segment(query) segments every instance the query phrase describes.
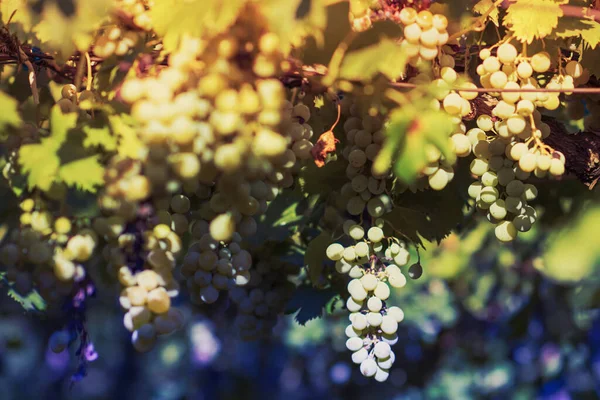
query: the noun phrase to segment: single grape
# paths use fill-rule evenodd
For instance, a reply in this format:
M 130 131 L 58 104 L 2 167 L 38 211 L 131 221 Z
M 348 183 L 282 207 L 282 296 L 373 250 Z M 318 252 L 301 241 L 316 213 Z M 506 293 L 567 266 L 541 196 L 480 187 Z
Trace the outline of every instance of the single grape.
M 408 270 L 408 274 L 410 278 L 415 280 L 420 278 L 421 277 L 423 273 L 423 269 L 420 263 L 415 263 L 410 266 Z

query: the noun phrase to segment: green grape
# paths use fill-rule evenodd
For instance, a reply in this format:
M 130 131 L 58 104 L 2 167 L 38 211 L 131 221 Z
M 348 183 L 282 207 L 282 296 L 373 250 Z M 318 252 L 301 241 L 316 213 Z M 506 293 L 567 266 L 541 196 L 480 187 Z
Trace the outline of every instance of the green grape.
M 509 242 L 515 239 L 517 236 L 518 231 L 513 222 L 509 221 L 502 221 L 496 225 L 495 230 L 495 234 L 498 239 L 503 242 Z

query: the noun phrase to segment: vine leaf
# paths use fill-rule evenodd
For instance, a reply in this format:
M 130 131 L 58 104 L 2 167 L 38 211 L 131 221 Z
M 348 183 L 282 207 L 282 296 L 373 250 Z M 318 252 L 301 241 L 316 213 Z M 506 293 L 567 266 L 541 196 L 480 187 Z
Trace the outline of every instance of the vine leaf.
M 405 70 L 408 59 L 405 51 L 393 40 L 386 38 L 382 38 L 380 42 L 352 52 L 346 55 L 340 69 L 339 77 L 343 79 L 363 81 L 371 80 L 377 73 L 383 73 L 388 79 L 397 79 Z
M 320 169 L 315 163 L 310 163 L 301 170 L 298 179 L 298 183 L 303 194 L 326 194 L 341 187 L 347 180 L 345 173 L 346 166 L 344 162 L 343 162 L 337 160 L 328 162 L 328 163 Z
M 309 285 L 300 285 L 295 291 L 293 296 L 288 303 L 286 310 L 286 314 L 291 314 L 297 311 L 297 313 L 294 318 L 300 325 L 304 326 L 308 321 L 319 318 L 323 315 L 323 311 L 329 302 L 336 296 L 336 292 L 332 289 L 321 290 Z
M 309 279 L 313 285 L 318 286 L 323 270 L 326 257 L 326 249 L 332 242 L 332 238 L 330 234 L 326 232 L 322 232 L 322 233 L 309 242 L 305 253 L 304 262 L 307 267 Z
M 18 104 L 17 100 L 6 94 L 0 91 L 0 110 L 3 110 L 0 114 L 0 129 L 4 129 L 8 125 L 14 126 L 18 126 L 22 122 L 20 116 L 18 112 Z
M 300 37 L 313 36 L 318 42 L 322 43 L 324 39 L 322 33 L 327 23 L 326 8 L 323 0 L 313 0 L 309 1 L 301 0 L 289 0 L 285 1 L 275 0 L 262 0 L 259 4 L 261 14 L 265 16 L 271 32 L 277 34 L 280 42 L 280 48 L 283 54 L 288 54 L 292 46 L 292 42 Z
M 139 159 L 143 156 L 144 146 L 137 135 L 137 134 L 133 125 L 132 117 L 126 114 L 117 114 L 109 116 L 109 122 L 114 135 L 118 137 L 118 154 L 126 158 Z
M 186 36 L 199 37 L 207 34 L 215 36 L 227 30 L 235 21 L 248 0 L 189 0 L 185 1 L 177 0 L 155 0 L 150 12 L 153 23 L 153 27 L 157 34 L 163 36 L 164 50 L 171 51 L 176 49 L 181 39 Z
M 74 1 L 75 5 L 75 11 L 73 15 L 67 16 L 61 11 L 58 5 L 53 2 L 45 5 L 42 13 L 42 17 L 40 21 L 33 29 L 39 39 L 45 47 L 57 51 L 61 56 L 65 57 L 71 55 L 76 49 L 82 51 L 87 51 L 93 40 L 95 30 L 107 15 L 110 9 L 110 2 L 107 0 L 95 0 L 93 1 L 83 0 Z
M 80 190 L 94 192 L 97 186 L 101 186 L 104 182 L 104 168 L 99 162 L 97 154 L 92 156 L 72 161 L 61 166 L 58 172 L 58 178 L 71 187 L 75 187 Z
M 460 179 L 456 178 L 442 191 L 427 191 L 414 193 L 404 192 L 396 199 L 394 209 L 383 217 L 403 234 L 416 244 L 422 244 L 421 238 L 431 242 L 435 241 L 440 242 L 463 221 L 462 208 L 464 204 L 463 197 L 460 193 L 467 189 L 461 187 Z M 465 181 L 467 187 L 469 182 Z
M 385 172 L 395 159 L 394 172 L 399 179 L 409 184 L 414 182 L 419 171 L 423 169 L 427 163 L 426 149 L 427 145 L 433 145 L 453 164 L 455 156 L 452 150 L 449 138 L 451 131 L 452 123 L 448 115 L 439 111 L 430 111 L 423 113 L 417 120 L 410 112 L 401 110 L 393 113 L 386 129 L 386 143 L 374 163 L 374 170 L 379 173 Z
M 530 43 L 536 38 L 540 39 L 552 33 L 553 29 L 557 27 L 559 18 L 563 16 L 563 12 L 560 6 L 562 2 L 557 2 L 553 0 L 517 0 L 511 3 L 503 20 L 503 24 L 513 32 L 516 38 L 522 42 Z
M 83 143 L 84 147 L 87 148 L 100 147 L 107 151 L 113 151 L 117 149 L 117 141 L 116 137 L 111 134 L 110 128 L 108 124 L 103 124 L 99 126 L 86 125 L 82 128 L 85 135 Z
M 552 34 L 559 38 L 567 38 L 571 37 L 584 39 L 585 47 L 594 49 L 600 42 L 600 23 L 593 21 L 576 18 L 564 17 L 559 20 L 558 25 Z
M 52 139 L 45 139 L 39 144 L 31 144 L 22 146 L 19 152 L 19 164 L 21 165 L 23 173 L 27 174 L 27 183 L 30 190 L 36 187 L 44 191 L 48 191 L 52 184 L 60 166 L 60 160 L 57 154 L 57 149 L 52 149 Z
M 19 151 L 18 161 L 27 177 L 27 182 L 30 189 L 36 187 L 45 191 L 49 190 L 54 182 L 63 182 L 68 185 L 86 191 L 95 191 L 95 187 L 103 183 L 104 169 L 99 162 L 97 155 L 90 155 L 79 145 L 74 145 L 67 140 L 68 134 L 76 129 L 78 114 L 74 113 L 63 114 L 58 107 L 52 107 L 50 121 L 50 135 L 42 139 L 41 143 L 24 145 Z M 76 156 L 62 165 L 61 154 L 71 157 Z
M 494 6 L 494 0 L 481 0 L 473 6 L 473 11 L 478 14 L 481 15 L 485 14 L 490 8 Z M 499 11 L 498 7 L 495 7 L 492 12 L 487 17 L 497 26 L 499 26 Z

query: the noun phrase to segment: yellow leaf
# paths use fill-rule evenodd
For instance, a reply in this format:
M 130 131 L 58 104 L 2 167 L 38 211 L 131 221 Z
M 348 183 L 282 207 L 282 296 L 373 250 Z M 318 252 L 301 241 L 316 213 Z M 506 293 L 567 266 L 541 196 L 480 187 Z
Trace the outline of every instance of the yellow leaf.
M 119 139 L 119 144 L 117 150 L 120 156 L 135 159 L 142 159 L 145 147 L 138 137 L 134 128 L 124 120 L 121 115 L 111 115 L 109 119 L 112 131 Z
M 487 17 L 497 26 L 499 26 L 499 11 L 498 6 L 494 6 L 494 0 L 481 0 L 473 6 L 473 11 L 478 14 L 482 15 L 486 13 L 491 9 L 493 9 Z
M 150 12 L 153 22 L 154 29 L 163 39 L 164 47 L 168 52 L 176 49 L 182 37 L 188 35 L 192 37 L 215 36 L 225 31 L 234 23 L 243 7 L 249 0 L 155 0 Z
M 27 32 L 31 30 L 32 26 L 32 18 L 27 4 L 27 0 L 0 0 L 0 12 L 2 15 L 2 22 L 5 26 L 14 11 L 16 13 L 12 16 L 11 23 L 9 26 L 9 30 L 13 33 L 13 29 L 11 25 L 21 25 L 20 27 L 23 32 Z
M 38 144 L 30 144 L 21 147 L 19 151 L 19 164 L 24 174 L 27 174 L 27 180 L 29 189 L 37 187 L 44 191 L 48 191 L 55 180 L 58 169 L 61 164 L 56 152 L 57 150 L 53 145 L 48 142 L 52 139 L 47 139 Z
M 42 19 L 33 29 L 42 43 L 45 47 L 58 52 L 63 57 L 68 57 L 76 50 L 87 51 L 93 40 L 93 36 L 97 27 L 101 24 L 110 11 L 109 0 L 80 0 L 76 2 L 76 12 L 71 16 L 66 16 L 55 3 L 51 3 L 45 6 L 42 15 Z
M 326 8 L 323 0 L 313 0 L 309 2 L 309 7 L 303 6 L 306 1 L 300 0 L 289 0 L 285 1 L 277 0 L 264 0 L 257 3 L 261 14 L 265 17 L 269 26 L 269 30 L 277 34 L 280 40 L 280 48 L 285 55 L 290 51 L 292 46 L 304 38 L 309 36 L 316 37 L 318 42 L 322 40 L 322 32 L 326 25 L 327 21 Z
M 58 173 L 59 177 L 67 186 L 90 192 L 95 192 L 97 187 L 103 185 L 104 181 L 104 168 L 99 162 L 99 156 L 95 155 L 73 161 L 72 161 L 61 166 Z
M 513 32 L 516 38 L 522 42 L 530 43 L 536 38 L 540 39 L 552 33 L 553 29 L 557 27 L 559 18 L 564 14 L 560 7 L 560 3 L 553 0 L 518 0 L 508 6 L 507 13 L 503 20 L 503 24 Z
M 368 47 L 354 51 L 346 55 L 340 69 L 340 78 L 344 79 L 366 81 L 370 80 L 378 73 L 382 73 L 390 79 L 398 79 L 405 70 L 407 59 L 405 52 L 402 49 L 395 41 L 384 37 L 380 42 Z
M 0 91 L 0 110 L 3 110 L 0 114 L 0 129 L 4 129 L 5 125 L 18 126 L 21 122 L 21 118 L 18 111 L 18 104 L 17 100 L 6 94 Z

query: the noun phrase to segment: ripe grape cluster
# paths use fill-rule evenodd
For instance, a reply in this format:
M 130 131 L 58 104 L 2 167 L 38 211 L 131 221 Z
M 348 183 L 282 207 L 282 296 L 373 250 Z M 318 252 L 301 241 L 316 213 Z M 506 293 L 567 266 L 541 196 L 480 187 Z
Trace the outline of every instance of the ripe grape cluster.
M 470 170 L 479 180 L 470 186 L 469 193 L 478 208 L 487 212 L 488 219 L 496 225 L 495 231 L 499 241 L 513 241 L 519 232 L 528 232 L 537 218 L 537 212 L 527 203 L 537 198 L 537 190 L 534 185 L 525 182 L 532 173 L 539 179 L 548 176 L 559 177 L 565 172 L 565 156 L 542 142 L 550 133 L 550 127 L 542 121 L 542 117 L 537 108 L 553 110 L 560 106 L 559 92 L 534 90 L 542 88 L 533 73 L 545 73 L 550 70 L 551 62 L 549 54 L 545 52 L 537 53 L 530 57 L 520 54 L 512 44 L 506 42 L 499 45 L 494 56 L 489 48 L 481 49 L 479 55 L 482 62 L 477 68 L 481 83 L 487 89 L 528 89 L 533 91 L 506 91 L 490 94 L 498 98 L 498 102 L 491 111 L 491 115 L 482 114 L 477 119 L 477 127 L 466 132 L 475 158 L 471 164 Z M 564 68 L 566 75 L 556 74 L 548 82 L 544 89 L 573 89 L 575 80 L 582 77 L 583 70 L 577 61 L 569 61 Z
M 376 226 L 370 227 L 365 236 L 363 227 L 356 224 L 349 226 L 348 233 L 358 243 L 345 247 L 339 243 L 333 243 L 326 250 L 327 257 L 335 262 L 336 271 L 347 274 L 352 278 L 348 285 L 349 296 L 346 305 L 350 313 L 349 318 L 351 322 L 346 329 L 347 340 L 346 347 L 353 352 L 352 357 L 353 362 L 360 365 L 360 372 L 367 377 L 372 377 L 381 382 L 386 380 L 395 357 L 390 347 L 398 341 L 397 333 L 398 323 L 404 319 L 404 312 L 398 306 L 390 306 L 386 303 L 391 293 L 389 285 L 395 288 L 400 288 L 406 286 L 406 279 L 399 267 L 406 265 L 409 260 L 409 253 L 403 242 L 392 238 L 386 239 L 382 229 Z
M 414 66 L 417 66 L 424 61 L 434 61 L 438 55 L 439 48 L 447 43 L 449 36 L 447 31 L 448 21 L 446 17 L 440 14 L 433 14 L 428 10 L 417 11 L 416 9 L 409 7 L 405 7 L 400 11 L 399 18 L 402 25 L 404 25 L 404 37 L 400 44 L 401 47 L 406 53 L 409 58 L 409 63 Z
M 27 295 L 34 289 L 50 304 L 59 306 L 61 300 L 72 294 L 76 286 L 86 279 L 86 271 L 83 264 L 90 259 L 96 247 L 98 239 L 96 234 L 90 229 L 74 227 L 68 217 L 56 217 L 46 209 L 43 202 L 37 202 L 28 197 L 21 202 L 20 226 L 9 234 L 7 239 L 0 249 L 0 263 L 7 274 L 5 278 L 10 282 L 14 282 L 13 287 L 20 295 Z

